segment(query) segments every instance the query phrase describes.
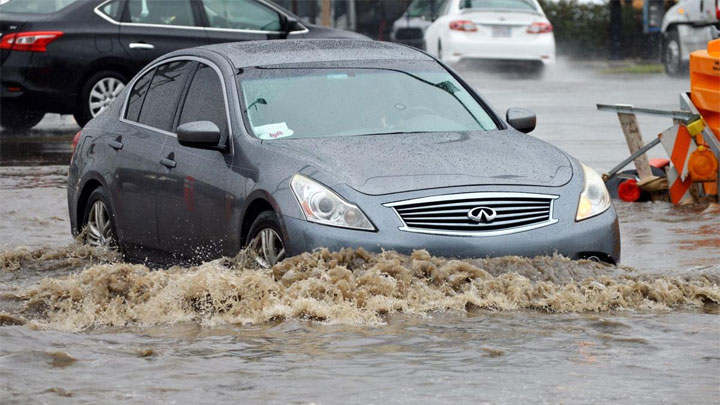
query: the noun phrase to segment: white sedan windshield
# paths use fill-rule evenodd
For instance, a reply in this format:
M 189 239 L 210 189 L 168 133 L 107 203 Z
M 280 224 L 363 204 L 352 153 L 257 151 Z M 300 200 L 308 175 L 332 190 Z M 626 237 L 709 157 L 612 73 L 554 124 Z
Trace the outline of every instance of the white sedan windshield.
M 424 132 L 450 132 L 479 131 L 497 129 L 493 119 L 470 93 L 448 73 L 443 71 L 421 72 L 411 72 L 392 69 L 368 68 L 347 69 L 267 69 L 260 77 L 241 80 L 245 114 L 255 136 L 261 139 L 300 138 Z

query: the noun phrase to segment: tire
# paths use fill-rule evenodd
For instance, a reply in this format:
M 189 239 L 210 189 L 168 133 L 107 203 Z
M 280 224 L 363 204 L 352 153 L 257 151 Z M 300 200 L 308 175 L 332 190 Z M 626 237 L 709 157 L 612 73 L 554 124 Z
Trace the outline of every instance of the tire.
M 281 228 L 276 214 L 271 211 L 264 211 L 258 215 L 252 224 L 248 232 L 244 245 L 256 254 L 255 260 L 258 265 L 268 269 L 285 258 L 285 241 L 283 240 Z
M 104 247 L 111 249 L 117 249 L 119 245 L 116 229 L 114 216 L 107 195 L 102 187 L 97 187 L 90 195 L 84 210 L 82 220 L 82 227 L 85 231 L 85 242 L 91 246 Z
M 0 125 L 4 129 L 10 131 L 25 132 L 29 130 L 39 123 L 43 118 L 46 112 L 25 109 L 10 105 L 4 105 L 0 107 Z
M 127 84 L 128 80 L 126 76 L 118 72 L 108 70 L 98 72 L 93 75 L 86 81 L 81 90 L 78 102 L 73 115 L 78 125 L 82 127 L 89 121 L 106 109 L 119 94 L 122 89 Z
M 682 61 L 681 43 L 680 43 L 678 31 L 673 28 L 667 32 L 666 36 L 663 42 L 663 50 L 662 56 L 666 74 L 669 76 L 676 77 L 682 76 L 685 72 L 685 67 Z

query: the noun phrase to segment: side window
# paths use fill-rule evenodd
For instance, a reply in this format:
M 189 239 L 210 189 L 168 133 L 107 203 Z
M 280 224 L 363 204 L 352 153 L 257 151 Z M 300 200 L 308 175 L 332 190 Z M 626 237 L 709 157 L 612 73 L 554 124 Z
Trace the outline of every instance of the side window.
M 190 122 L 197 121 L 210 121 L 216 124 L 223 135 L 228 135 L 228 125 L 226 112 L 225 99 L 220 79 L 217 73 L 209 66 L 201 64 L 198 69 L 189 88 L 183 108 L 180 116 L 179 125 Z
M 151 69 L 135 82 L 135 84 L 130 93 L 125 118 L 129 120 L 137 122 L 143 102 L 153 76 L 155 69 Z
M 122 4 L 120 0 L 113 0 L 101 7 L 100 10 L 101 12 L 113 20 L 120 21 L 122 12 L 121 5 Z
M 178 61 L 164 64 L 157 67 L 156 69 L 140 112 L 138 122 L 142 124 L 166 131 L 171 131 L 180 96 L 184 87 L 187 78 L 194 63 L 190 61 Z
M 438 9 L 440 10 L 438 14 L 437 13 L 436 18 L 442 16 L 447 15 L 449 11 L 451 2 L 448 0 L 444 0 L 441 7 Z
M 280 17 L 277 12 L 253 0 L 202 0 L 203 6 L 208 18 L 210 28 L 220 28 L 244 30 L 275 31 L 281 31 L 281 26 Z
M 192 26 L 200 25 L 195 23 L 190 0 L 128 0 L 128 22 L 135 23 L 163 25 Z

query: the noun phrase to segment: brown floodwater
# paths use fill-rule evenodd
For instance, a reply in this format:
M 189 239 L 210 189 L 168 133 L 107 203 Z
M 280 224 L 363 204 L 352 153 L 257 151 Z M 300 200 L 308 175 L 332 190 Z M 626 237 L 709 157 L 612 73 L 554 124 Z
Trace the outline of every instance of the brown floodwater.
M 716 203 L 677 208 L 665 203 L 615 204 L 621 220 L 623 259 L 619 266 L 554 257 L 459 260 L 431 256 L 421 249 L 407 257 L 391 252 L 372 254 L 361 250 L 317 251 L 289 259 L 269 270 L 257 269 L 246 253 L 196 266 L 158 270 L 120 261 L 115 253 L 82 245 L 70 237 L 64 186 L 70 139 L 76 130 L 70 119 L 53 116 L 29 135 L 1 134 L 0 153 L 0 396 L 3 403 L 52 402 L 208 402 L 337 403 L 434 402 L 487 403 L 603 403 L 716 403 L 720 393 L 720 207 Z M 534 134 L 566 150 L 599 170 L 607 170 L 627 154 L 616 117 L 594 111 L 594 102 L 639 104 L 672 109 L 686 82 L 659 76 L 609 76 L 561 64 L 538 81 L 464 65 L 459 68 L 501 110 L 513 105 L 536 109 L 540 124 Z M 647 140 L 670 123 L 642 119 Z

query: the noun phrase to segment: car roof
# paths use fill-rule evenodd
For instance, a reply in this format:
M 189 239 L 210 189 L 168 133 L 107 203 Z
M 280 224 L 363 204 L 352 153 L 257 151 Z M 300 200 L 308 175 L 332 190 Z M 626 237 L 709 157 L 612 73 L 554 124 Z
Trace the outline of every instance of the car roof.
M 225 55 L 238 68 L 256 66 L 285 65 L 306 63 L 327 62 L 389 60 L 431 61 L 433 59 L 425 54 L 412 48 L 391 43 L 368 40 L 342 39 L 298 39 L 296 40 L 275 40 L 253 41 L 219 44 L 201 47 Z

